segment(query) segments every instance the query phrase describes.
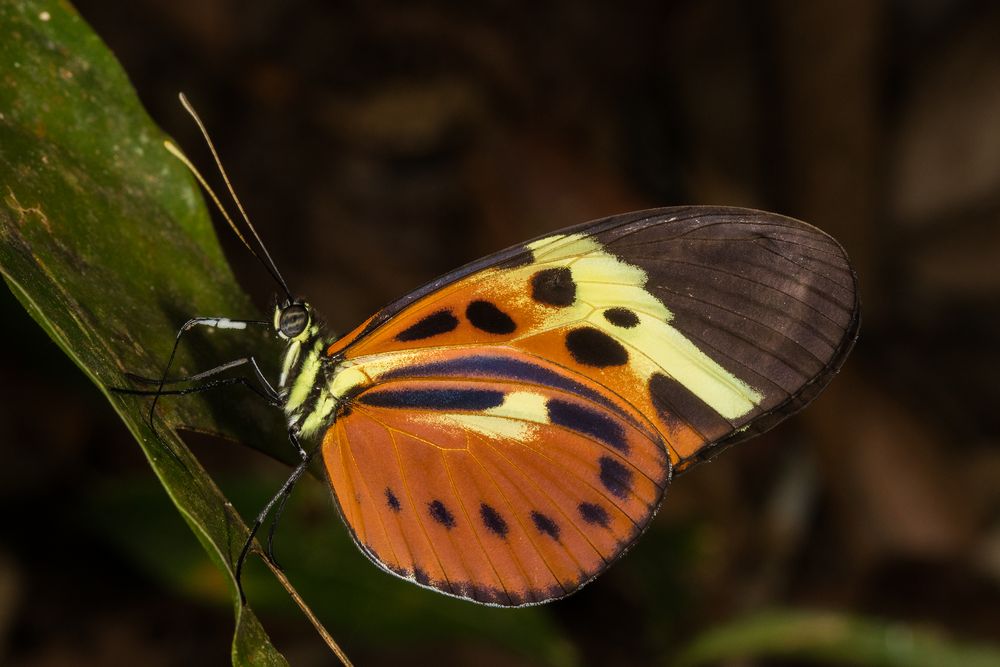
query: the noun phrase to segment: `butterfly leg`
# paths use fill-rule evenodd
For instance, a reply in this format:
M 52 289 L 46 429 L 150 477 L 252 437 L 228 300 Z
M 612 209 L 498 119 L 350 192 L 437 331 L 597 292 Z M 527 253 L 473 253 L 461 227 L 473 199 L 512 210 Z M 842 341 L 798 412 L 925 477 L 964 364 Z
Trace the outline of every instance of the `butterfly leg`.
M 221 387 L 242 385 L 276 408 L 281 406 L 280 400 L 255 385 L 248 378 L 242 377 L 227 378 L 215 380 L 191 387 L 180 389 L 144 390 L 124 388 L 110 388 L 114 392 L 120 394 L 144 396 L 184 395 L 204 392 Z
M 276 568 L 283 569 L 276 559 L 274 552 L 274 539 L 281 516 L 282 516 L 288 500 L 291 494 L 292 488 L 288 487 L 286 491 L 279 501 L 274 511 L 269 529 L 265 552 L 267 557 Z M 290 440 L 297 450 L 304 461 L 311 457 L 303 448 L 294 431 L 289 430 L 288 434 Z
M 281 405 L 280 396 L 263 373 L 255 357 L 250 356 L 228 362 L 208 370 L 186 377 L 167 379 L 148 378 L 132 374 L 126 374 L 127 378 L 139 384 L 158 385 L 156 390 L 146 390 L 112 387 L 113 392 L 134 395 L 148 395 L 156 397 L 164 395 L 181 395 L 200 392 L 222 386 L 241 384 L 246 387 L 271 404 L 277 406 Z M 256 384 L 249 378 L 243 376 L 214 380 L 192 387 L 180 389 L 164 389 L 164 387 L 207 379 L 231 369 L 247 365 L 251 366 Z
M 154 396 L 171 395 L 182 395 L 207 391 L 215 388 L 240 384 L 249 389 L 273 406 L 281 408 L 283 404 L 280 395 L 269 382 L 261 370 L 255 358 L 251 356 L 246 358 L 235 360 L 198 374 L 182 378 L 171 379 L 164 382 L 164 386 L 186 382 L 202 380 L 230 369 L 249 363 L 254 371 L 260 387 L 253 385 L 248 378 L 243 376 L 213 380 L 197 386 L 180 389 L 141 390 L 126 388 L 111 388 L 114 392 L 132 395 L 150 395 Z M 304 459 L 308 456 L 294 432 L 289 430 L 288 436 L 300 458 Z M 144 384 L 160 384 L 160 380 L 128 374 L 133 381 Z
M 160 379 L 148 384 L 156 384 L 156 391 L 149 394 L 153 396 L 153 401 L 149 407 L 149 426 L 155 433 L 156 427 L 153 423 L 153 418 L 156 412 L 156 404 L 163 392 L 163 388 L 168 382 L 167 377 L 177 355 L 177 350 L 185 333 L 197 327 L 207 327 L 213 329 L 245 329 L 249 326 L 270 326 L 270 323 L 263 320 L 236 320 L 225 317 L 193 317 L 179 327 L 174 338 L 174 343 Z M 205 372 L 202 376 L 209 375 L 215 372 L 220 372 L 240 363 L 246 363 L 246 360 L 238 360 L 230 365 L 224 364 Z M 269 389 L 274 393 L 273 389 L 261 373 L 256 361 L 251 362 L 258 376 Z M 186 379 L 192 380 L 200 376 L 195 375 Z M 140 376 L 132 376 L 133 379 Z
M 114 393 L 154 397 L 149 412 L 148 423 L 155 439 L 164 442 L 157 430 L 154 420 L 156 403 L 162 395 L 182 395 L 202 392 L 225 386 L 243 385 L 271 405 L 280 408 L 282 404 L 278 394 L 261 370 L 255 358 L 251 356 L 231 361 L 211 369 L 186 377 L 170 379 L 163 378 L 157 379 L 146 378 L 131 374 L 125 374 L 136 383 L 158 386 L 153 390 L 149 390 L 115 387 L 108 388 Z M 253 371 L 259 384 L 254 384 L 250 379 L 244 376 L 216 379 L 208 379 L 224 372 L 249 364 Z M 196 381 L 209 380 L 199 385 L 180 389 L 164 389 L 164 386 Z M 173 449 L 167 448 L 169 455 L 181 465 L 186 465 Z
M 237 560 L 236 567 L 236 580 L 241 600 L 245 605 L 246 599 L 242 585 L 242 569 L 253 543 L 255 536 L 272 510 L 278 504 L 282 510 L 294 486 L 305 472 L 319 447 L 317 447 L 309 452 L 304 452 L 304 457 L 300 464 L 296 467 L 275 496 L 271 498 L 255 519 Z M 270 535 L 269 538 L 269 546 L 270 550 Z M 273 560 L 269 554 L 269 559 Z
M 284 492 L 275 508 L 269 529 L 265 550 L 265 555 L 272 564 L 280 570 L 284 569 L 277 560 L 274 554 L 274 546 L 273 542 L 278 523 L 283 513 L 291 494 L 291 488 Z
M 258 320 L 239 320 L 216 317 L 193 317 L 183 324 L 175 335 L 175 340 L 165 368 L 157 384 L 157 389 L 149 411 L 149 425 L 155 431 L 153 420 L 159 395 L 167 381 L 168 374 L 176 355 L 181 340 L 185 333 L 197 327 L 205 327 L 219 329 L 244 329 L 248 326 L 253 325 L 271 326 L 269 322 Z M 218 371 L 219 367 L 211 371 Z
M 270 383 L 266 379 L 253 355 L 231 361 L 203 372 L 187 376 L 162 379 L 164 386 L 196 381 L 231 368 L 250 363 L 261 384 L 270 387 Z M 161 382 L 161 378 L 152 378 L 127 372 L 123 375 L 129 380 L 137 384 L 157 385 Z

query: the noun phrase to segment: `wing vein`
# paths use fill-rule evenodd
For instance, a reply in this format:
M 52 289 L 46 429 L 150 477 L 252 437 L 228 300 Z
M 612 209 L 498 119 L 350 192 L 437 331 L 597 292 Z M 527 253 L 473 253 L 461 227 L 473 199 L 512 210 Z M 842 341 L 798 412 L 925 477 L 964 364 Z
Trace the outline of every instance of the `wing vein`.
M 475 523 L 469 513 L 464 501 L 459 492 L 450 468 L 445 451 L 439 449 L 439 454 L 449 479 L 453 494 L 459 505 L 479 546 L 502 588 L 509 602 L 513 603 L 514 599 L 502 577 L 496 567 L 488 551 L 483 544 Z M 473 573 L 469 571 L 468 565 L 463 560 L 470 584 L 478 581 Z M 526 582 L 527 577 L 519 561 L 517 562 L 518 568 Z
M 416 521 L 439 567 L 443 577 L 448 583 L 449 590 L 453 590 L 452 582 L 437 550 L 421 518 L 420 507 L 415 501 L 406 476 L 401 454 L 392 429 L 369 413 L 365 412 L 369 418 L 376 422 L 384 428 L 389 436 L 395 452 L 401 478 L 409 503 L 413 510 Z M 414 581 L 416 578 L 417 562 L 414 558 Z
M 552 498 L 538 482 L 525 472 L 515 463 L 508 458 L 495 446 L 487 441 L 483 440 L 485 445 L 492 450 L 514 470 L 516 470 L 520 475 L 537 489 L 557 510 L 583 538 L 606 564 L 609 562 L 602 552 L 600 548 L 592 542 L 586 532 L 582 529 L 575 519 L 564 510 L 561 505 Z M 585 572 L 581 566 L 581 572 Z
M 480 462 L 471 449 L 467 452 L 482 469 L 484 473 L 503 500 L 514 519 L 519 525 L 539 557 L 545 564 L 551 575 L 553 580 L 558 583 L 565 593 L 569 593 L 568 592 L 546 558 L 543 552 L 538 546 L 527 526 L 525 525 L 516 509 L 507 496 L 496 482 L 493 476 L 485 466 Z M 579 564 L 571 553 L 570 556 L 579 568 Z M 486 442 L 481 437 L 480 442 Z M 514 549 L 510 547 L 511 552 L 514 553 Z
M 390 551 L 394 560 L 397 564 L 401 563 L 393 545 L 392 540 L 382 518 L 382 513 L 377 509 L 376 498 L 373 494 L 363 472 L 358 464 L 352 448 L 348 445 L 347 449 L 351 449 L 348 453 L 350 459 L 367 494 L 370 502 L 375 509 L 374 512 L 384 535 Z M 370 545 L 369 549 L 374 549 Z

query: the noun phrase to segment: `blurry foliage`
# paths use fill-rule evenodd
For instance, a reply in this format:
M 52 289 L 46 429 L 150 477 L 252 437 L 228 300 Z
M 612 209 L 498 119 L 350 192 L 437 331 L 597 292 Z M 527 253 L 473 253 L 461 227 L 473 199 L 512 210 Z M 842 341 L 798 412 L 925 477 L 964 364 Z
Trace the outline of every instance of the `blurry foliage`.
M 407 585 L 376 570 L 352 545 L 320 485 L 311 479 L 297 491 L 277 538 L 276 553 L 303 594 L 358 663 L 639 664 L 735 660 L 737 656 L 823 664 L 899 664 L 902 659 L 990 659 L 1000 636 L 1000 384 L 1000 271 L 1000 44 L 1000 10 L 976 0 L 913 3 L 643 1 L 601 6 L 563 0 L 529 8 L 492 3 L 161 2 L 110 3 L 80 0 L 81 11 L 121 58 L 144 103 L 201 165 L 209 162 L 175 98 L 185 90 L 205 117 L 247 206 L 294 290 L 310 298 L 337 332 L 347 331 L 382 304 L 438 274 L 502 246 L 583 220 L 652 205 L 715 203 L 764 207 L 807 220 L 838 236 L 858 264 L 863 292 L 863 336 L 845 370 L 803 415 L 678 480 L 652 528 L 629 556 L 578 595 L 539 609 L 510 612 L 472 607 Z M 0 590 L 0 620 L 12 617 L 7 650 L 13 664 L 71 664 L 218 662 L 231 627 L 228 580 L 205 560 L 151 480 L 115 419 L 10 303 L 4 303 L 5 382 L 0 435 L 6 459 L 0 480 L 5 506 L 18 507 L 0 551 Z M 174 162 L 146 153 L 153 170 L 167 169 L 180 195 L 160 205 L 192 225 L 194 238 L 173 266 L 158 265 L 155 239 L 130 254 L 157 271 L 154 298 L 141 267 L 102 287 L 125 300 L 91 320 L 125 323 L 131 340 L 119 368 L 152 373 L 163 360 L 173 329 L 190 314 L 248 315 L 269 309 L 273 285 L 231 237 L 220 239 L 257 308 L 232 286 L 187 178 Z M 164 414 L 175 420 L 200 419 L 246 444 L 288 458 L 280 422 L 239 396 L 163 401 Z M 286 472 L 245 448 L 199 439 L 191 443 L 244 517 L 255 513 Z M 329 654 L 256 559 L 248 571 L 249 599 L 291 664 L 327 664 Z M 245 338 L 205 334 L 186 347 L 185 370 L 204 369 L 244 348 Z M 98 151 L 159 133 L 113 112 L 86 138 Z M 44 210 L 50 220 L 104 221 L 96 193 L 81 188 Z M 38 178 L 11 183 L 25 211 L 40 200 L 17 189 L 50 188 L 80 171 L 40 168 Z M 199 262 L 220 273 L 225 295 L 185 283 Z M 80 84 L 54 70 L 37 82 L 40 100 Z M 11 135 L 11 111 L 0 107 L 0 163 L 13 161 Z M 68 255 L 100 251 L 66 222 Z M 127 248 L 148 216 L 133 211 L 118 242 Z M 93 260 L 65 284 L 92 284 L 103 264 Z M 49 109 L 57 116 L 93 110 L 73 97 Z M 50 237 L 32 222 L 19 232 L 35 245 Z M 120 206 L 147 189 L 126 183 Z M 96 192 L 102 197 L 124 190 L 112 181 Z M 4 82 L 18 75 L 4 62 Z
M 750 657 L 777 658 L 819 665 L 866 665 L 872 667 L 939 667 L 951 665 L 966 667 L 991 667 L 1000 664 L 1000 650 L 992 647 L 958 643 L 944 639 L 928 629 L 900 623 L 887 622 L 843 614 L 798 610 L 794 611 L 766 611 L 716 627 L 695 638 L 680 655 L 676 663 L 678 667 L 719 663 L 723 661 Z

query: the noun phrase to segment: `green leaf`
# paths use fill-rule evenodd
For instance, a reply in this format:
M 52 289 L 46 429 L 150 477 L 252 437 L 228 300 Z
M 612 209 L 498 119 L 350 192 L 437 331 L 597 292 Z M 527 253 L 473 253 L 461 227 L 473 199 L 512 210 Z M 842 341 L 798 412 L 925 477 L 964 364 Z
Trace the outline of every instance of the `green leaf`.
M 109 392 L 108 387 L 125 386 L 124 371 L 158 377 L 179 324 L 192 315 L 261 317 L 236 283 L 224 259 L 201 198 L 185 169 L 163 149 L 164 135 L 145 114 L 117 61 L 73 9 L 63 2 L 0 2 L 0 271 L 14 295 L 55 342 L 103 392 L 135 436 L 162 485 L 215 564 L 225 571 L 237 620 L 231 655 L 235 664 L 285 664 L 250 609 L 240 604 L 233 575 L 235 561 L 247 533 L 243 522 L 173 430 L 179 427 L 232 436 L 287 460 L 294 458 L 283 435 L 280 416 L 261 409 L 251 397 L 192 396 L 180 401 L 162 400 L 164 423 L 157 437 L 145 423 L 149 400 Z M 245 355 L 249 348 L 267 358 L 278 358 L 267 337 L 242 331 L 208 331 L 190 337 L 173 371 L 182 375 Z
M 688 666 L 719 663 L 736 659 L 777 657 L 815 664 L 860 665 L 875 667 L 936 667 L 942 665 L 962 665 L 966 667 L 983 667 L 1000 665 L 1000 651 L 994 647 L 962 643 L 947 639 L 929 630 L 898 622 L 890 622 L 831 612 L 805 611 L 773 611 L 753 615 L 713 629 L 694 639 L 674 664 Z

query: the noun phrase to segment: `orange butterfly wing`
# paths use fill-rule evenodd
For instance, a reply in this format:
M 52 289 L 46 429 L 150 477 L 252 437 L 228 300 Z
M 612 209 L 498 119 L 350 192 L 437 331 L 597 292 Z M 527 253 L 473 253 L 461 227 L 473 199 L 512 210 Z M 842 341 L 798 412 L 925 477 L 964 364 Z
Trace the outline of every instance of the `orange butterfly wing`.
M 564 370 L 538 361 L 526 362 L 520 354 L 452 350 L 437 354 L 431 364 L 405 367 L 352 397 L 350 412 L 338 420 L 324 441 L 324 460 L 344 516 L 367 554 L 397 574 L 456 596 L 504 606 L 536 603 L 566 595 L 597 574 L 638 536 L 659 504 L 670 475 L 670 464 L 663 442 L 652 426 L 624 402 L 605 397 L 597 386 L 568 379 Z
M 330 389 L 337 403 L 336 420 L 323 439 L 323 457 L 342 513 L 361 547 L 377 563 L 396 574 L 456 596 L 499 605 L 533 604 L 568 594 L 601 572 L 635 540 L 657 509 L 673 468 L 681 471 L 732 443 L 767 429 L 812 399 L 838 369 L 857 334 L 858 314 L 855 277 L 840 246 L 823 233 L 798 221 L 755 211 L 693 207 L 642 212 L 591 223 L 509 249 L 447 275 L 386 308 L 326 351 L 335 368 Z

